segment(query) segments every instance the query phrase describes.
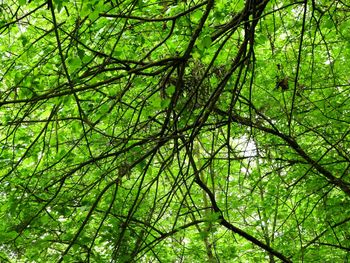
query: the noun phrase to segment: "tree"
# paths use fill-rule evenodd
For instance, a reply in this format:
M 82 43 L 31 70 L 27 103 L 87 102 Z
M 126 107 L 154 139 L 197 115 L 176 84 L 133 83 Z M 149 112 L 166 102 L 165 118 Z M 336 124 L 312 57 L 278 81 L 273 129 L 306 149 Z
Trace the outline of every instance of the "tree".
M 161 1 L 151 0 L 94 1 L 55 0 L 41 1 L 13 0 L 0 3 L 0 44 L 1 54 L 0 119 L 1 167 L 0 258 L 6 262 L 348 262 L 350 255 L 349 209 L 350 183 L 350 144 L 349 113 L 350 5 L 343 1 L 204 0 Z

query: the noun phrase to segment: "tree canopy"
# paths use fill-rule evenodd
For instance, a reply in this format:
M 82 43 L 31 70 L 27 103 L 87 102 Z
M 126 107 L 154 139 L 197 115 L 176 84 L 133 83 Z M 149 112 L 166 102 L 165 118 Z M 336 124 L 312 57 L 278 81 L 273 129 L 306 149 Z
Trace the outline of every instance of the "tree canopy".
M 239 0 L 88 0 L 8 0 L 0 3 L 0 262 L 347 262 L 350 258 L 350 74 L 350 4 L 345 0 Z

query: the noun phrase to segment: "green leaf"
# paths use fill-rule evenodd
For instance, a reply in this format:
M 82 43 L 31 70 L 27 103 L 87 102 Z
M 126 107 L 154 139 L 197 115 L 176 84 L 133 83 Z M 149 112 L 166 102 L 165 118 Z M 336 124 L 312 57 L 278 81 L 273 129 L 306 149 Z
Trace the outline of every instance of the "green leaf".
M 176 87 L 173 85 L 169 85 L 171 86 L 167 87 L 166 92 L 169 97 L 170 97 L 175 93 Z
M 7 232 L 4 232 L 0 233 L 0 238 L 1 242 L 7 242 L 14 239 L 18 236 L 18 233 L 15 231 L 11 231 Z
M 167 99 L 163 99 L 161 102 L 161 108 L 164 109 L 168 107 L 171 101 L 171 99 L 169 98 L 165 98 Z
M 217 212 L 214 212 L 210 213 L 210 214 L 206 216 L 206 220 L 211 221 L 209 222 L 214 222 L 218 220 L 221 216 L 221 213 Z
M 201 50 L 203 50 L 209 48 L 212 42 L 210 35 L 207 35 L 205 36 L 201 39 L 200 40 L 198 44 L 198 48 Z
M 207 231 L 202 231 L 198 234 L 200 234 L 201 239 L 206 239 L 209 235 L 210 233 Z
M 23 48 L 24 47 L 24 45 L 25 47 L 28 42 L 28 38 L 23 34 L 18 38 L 21 40 Z
M 255 41 L 257 44 L 261 44 L 261 45 L 265 43 L 268 39 L 267 36 L 262 33 L 258 35 L 255 39 Z
M 334 23 L 331 17 L 329 16 L 325 16 L 325 24 L 326 28 L 330 29 L 330 28 L 334 27 Z
M 155 96 L 154 94 L 151 98 L 151 104 L 154 109 L 161 109 L 162 101 L 161 97 L 157 94 Z
M 99 11 L 93 11 L 95 12 L 91 12 L 89 15 L 89 19 L 93 21 L 95 21 L 99 16 Z
M 72 57 L 74 58 L 69 58 L 68 60 L 68 64 L 71 71 L 75 71 L 77 69 L 81 67 L 82 63 L 79 57 Z
M 78 49 L 78 52 L 77 52 L 80 59 L 83 60 L 85 55 L 85 51 L 81 49 Z

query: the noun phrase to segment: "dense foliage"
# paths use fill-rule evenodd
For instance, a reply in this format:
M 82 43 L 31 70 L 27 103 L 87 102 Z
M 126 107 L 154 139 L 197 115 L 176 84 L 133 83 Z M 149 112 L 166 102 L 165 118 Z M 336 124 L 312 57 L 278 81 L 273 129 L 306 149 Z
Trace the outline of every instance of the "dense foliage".
M 350 88 L 350 4 L 345 0 L 239 0 L 112 0 L 108 1 L 58 0 L 2 0 L 0 7 L 0 262 L 347 262 L 350 258 Z

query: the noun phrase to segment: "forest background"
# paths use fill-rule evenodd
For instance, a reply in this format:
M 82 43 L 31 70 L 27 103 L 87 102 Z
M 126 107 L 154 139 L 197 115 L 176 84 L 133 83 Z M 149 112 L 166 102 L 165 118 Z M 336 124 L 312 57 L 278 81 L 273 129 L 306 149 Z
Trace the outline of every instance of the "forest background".
M 0 262 L 333 262 L 348 262 L 350 257 L 350 153 L 350 89 L 350 3 L 339 0 L 244 0 L 184 0 L 180 1 L 132 0 L 109 1 L 49 0 L 1 0 L 0 7 Z

